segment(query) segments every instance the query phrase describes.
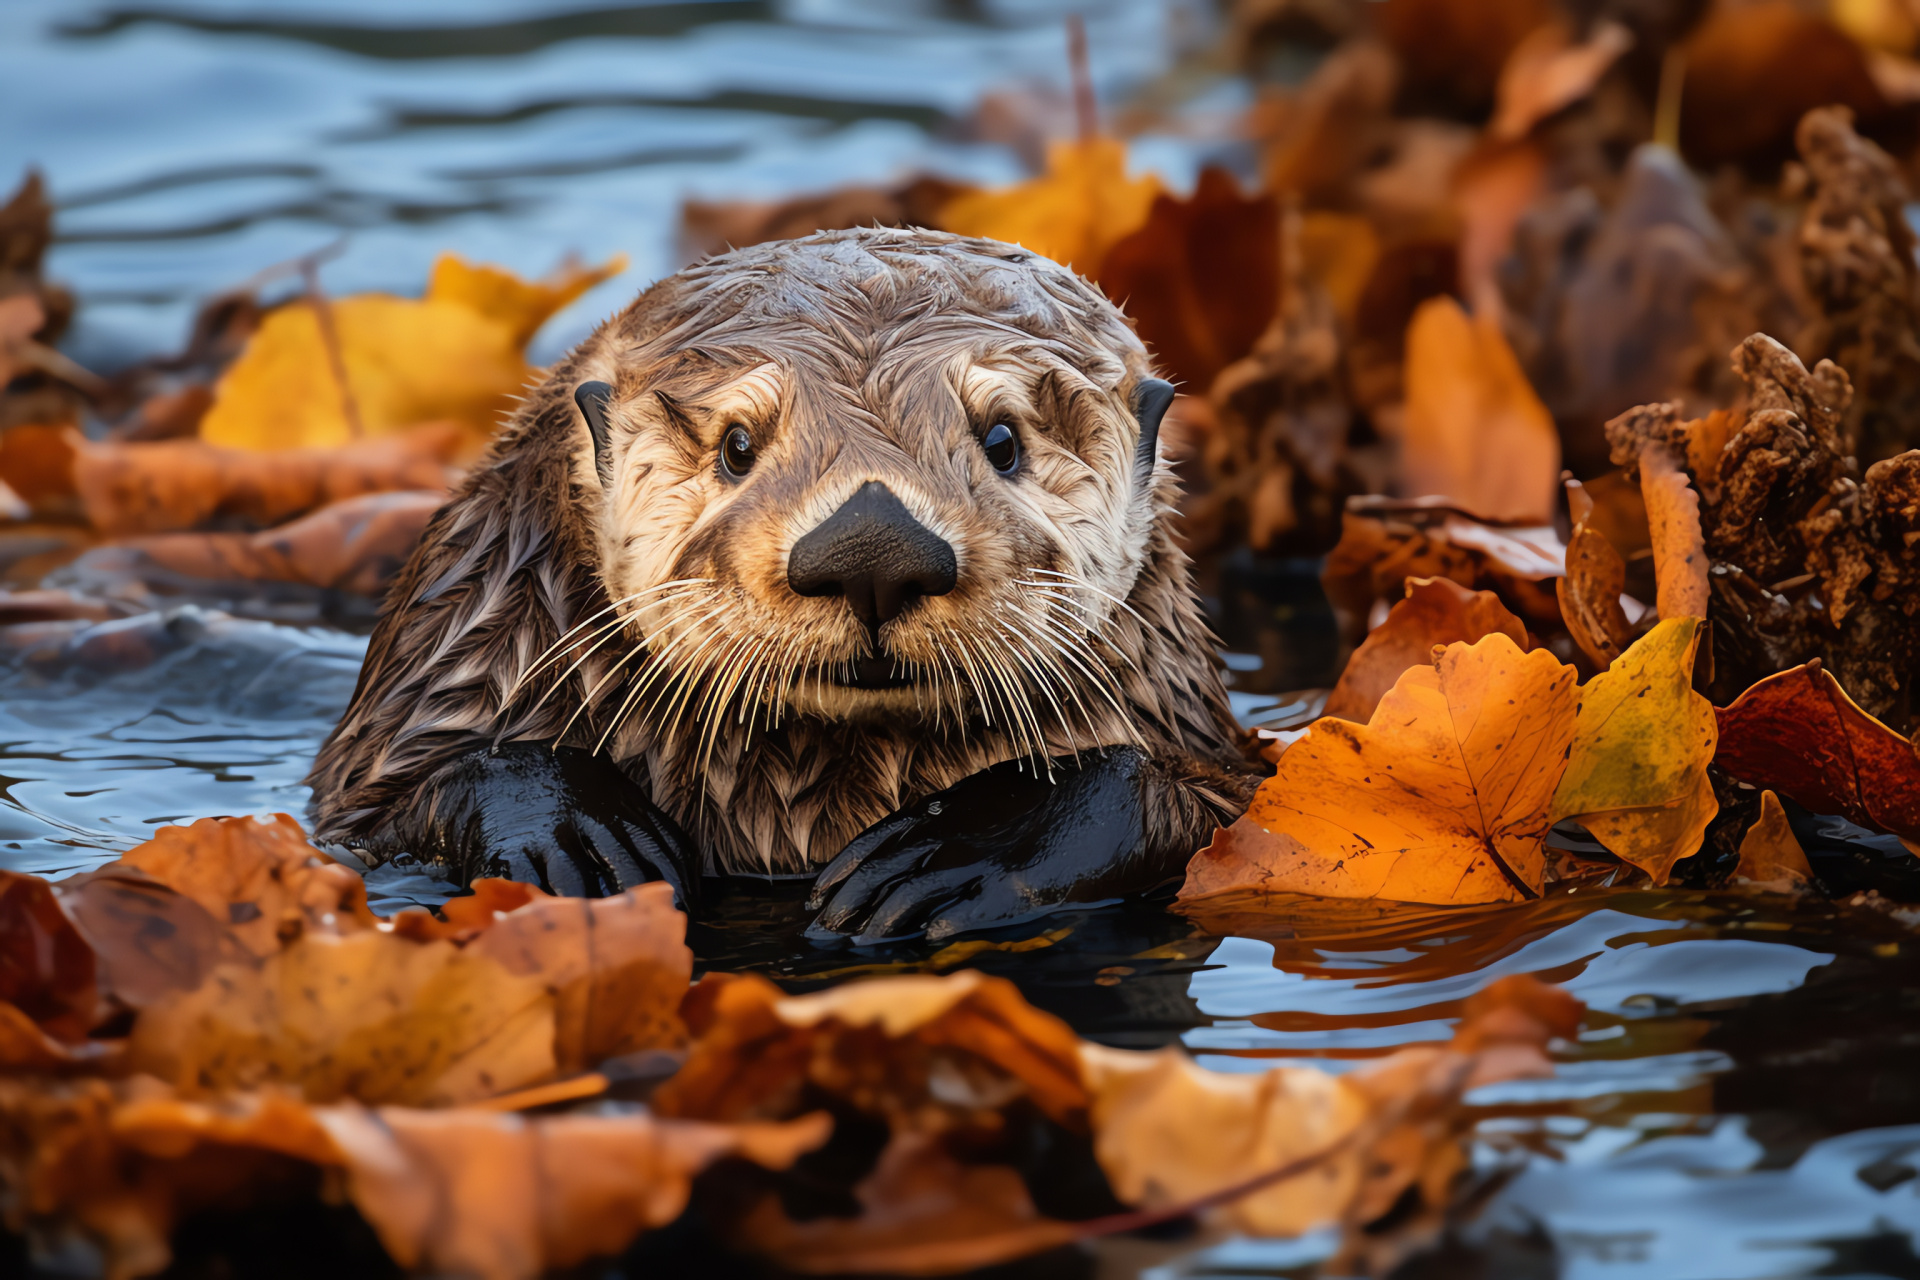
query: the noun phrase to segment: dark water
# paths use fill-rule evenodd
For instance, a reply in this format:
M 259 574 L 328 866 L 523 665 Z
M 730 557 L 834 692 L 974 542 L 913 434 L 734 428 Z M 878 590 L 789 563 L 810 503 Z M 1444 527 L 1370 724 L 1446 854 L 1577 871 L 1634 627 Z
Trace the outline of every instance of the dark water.
M 743 0 L 622 6 L 503 0 L 337 0 L 278 6 L 242 0 L 140 6 L 12 0 L 0 4 L 0 184 L 29 161 L 43 166 L 62 212 L 53 272 L 79 288 L 83 319 L 68 349 L 103 368 L 177 343 L 195 298 L 348 234 L 346 253 L 326 268 L 330 288 L 415 290 L 441 249 L 540 272 L 566 252 L 631 254 L 633 268 L 559 317 L 535 353 L 549 356 L 677 258 L 673 222 L 681 198 L 771 197 L 851 181 L 884 181 L 921 166 L 996 181 L 1020 172 L 1010 151 L 965 140 L 963 122 L 981 91 L 1024 76 L 1059 83 L 1062 5 L 963 0 Z M 1137 1048 L 1179 1041 L 1221 1071 L 1305 1062 L 1340 1071 L 1402 1045 L 1445 1038 L 1462 999 L 1498 974 L 1529 972 L 1567 984 L 1591 1009 L 1555 1080 L 1484 1091 L 1475 1155 L 1478 1207 L 1413 1275 L 1732 1278 L 1920 1274 L 1920 940 L 1894 918 L 1868 910 L 1683 892 L 1585 891 L 1506 910 L 1410 911 L 1364 923 L 1186 922 L 1149 903 L 1074 914 L 951 947 L 819 952 L 798 941 L 792 891 L 745 887 L 694 937 L 707 966 L 760 969 L 801 988 L 862 973 L 969 965 L 1006 975 L 1090 1037 Z M 191 612 L 135 624 L 140 661 L 128 670 L 124 644 L 102 635 L 0 670 L 0 866 L 54 875 L 97 864 L 163 821 L 303 807 L 306 761 L 349 694 L 364 642 L 349 633 Z M 1325 682 L 1334 656 L 1329 619 L 1302 566 L 1237 564 L 1209 599 L 1233 646 L 1241 714 L 1258 719 L 1277 692 Z M 1089 4 L 1095 70 L 1109 99 L 1153 82 L 1215 22 L 1206 4 Z M 1328 1239 L 1296 1241 L 1111 1241 L 1075 1276 L 1311 1276 Z M 1196 125 L 1201 142 L 1165 130 L 1135 152 L 1178 184 L 1223 144 Z M 1233 106 L 1243 91 L 1183 72 L 1170 78 L 1193 122 Z M 418 876 L 375 886 L 388 903 L 445 893 Z

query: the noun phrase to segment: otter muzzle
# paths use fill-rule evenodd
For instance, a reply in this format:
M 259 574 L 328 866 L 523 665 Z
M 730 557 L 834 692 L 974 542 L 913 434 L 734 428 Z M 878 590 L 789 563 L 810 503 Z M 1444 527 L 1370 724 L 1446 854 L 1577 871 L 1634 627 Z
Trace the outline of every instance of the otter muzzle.
M 957 560 L 952 546 L 919 522 L 884 484 L 869 480 L 836 511 L 793 545 L 788 559 L 788 584 L 798 595 L 813 597 L 840 595 L 870 632 L 896 618 L 921 597 L 947 594 L 957 582 Z

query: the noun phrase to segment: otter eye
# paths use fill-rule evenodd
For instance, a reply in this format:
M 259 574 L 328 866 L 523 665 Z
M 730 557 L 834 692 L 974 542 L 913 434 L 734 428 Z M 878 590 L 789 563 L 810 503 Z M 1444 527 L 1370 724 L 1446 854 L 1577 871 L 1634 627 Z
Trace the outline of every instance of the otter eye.
M 721 462 L 723 470 L 733 479 L 743 478 L 753 466 L 756 459 L 754 444 L 750 432 L 743 425 L 735 425 L 726 433 L 721 450 Z
M 1007 423 L 995 423 L 982 437 L 981 444 L 988 461 L 1000 475 L 1010 475 L 1017 469 L 1020 459 L 1020 449 L 1018 437 Z

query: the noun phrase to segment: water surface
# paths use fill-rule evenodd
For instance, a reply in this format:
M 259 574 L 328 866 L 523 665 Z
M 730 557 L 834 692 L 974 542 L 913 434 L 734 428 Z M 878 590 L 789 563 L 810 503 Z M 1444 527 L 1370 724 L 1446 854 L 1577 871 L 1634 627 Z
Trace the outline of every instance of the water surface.
M 61 239 L 49 264 L 83 299 L 70 352 L 103 368 L 176 345 L 197 298 L 346 235 L 345 253 L 325 269 L 329 288 L 416 290 L 443 249 L 538 273 L 567 253 L 631 255 L 631 269 L 566 311 L 540 340 L 544 359 L 681 258 L 674 227 L 682 198 L 765 198 L 930 170 L 997 181 L 1021 172 L 1012 151 L 966 139 L 963 123 L 981 92 L 1012 80 L 1061 81 L 1063 4 L 954 0 L 736 0 L 648 5 L 354 0 L 275 5 L 246 0 L 140 5 L 11 0 L 0 9 L 0 184 L 38 163 L 59 203 Z M 1555 1080 L 1484 1090 L 1474 1155 L 1480 1195 L 1443 1246 L 1411 1270 L 1429 1276 L 1726 1277 L 1920 1275 L 1920 962 L 1906 926 L 1874 911 L 1686 892 L 1586 891 L 1498 911 L 1409 911 L 1370 921 L 1182 920 L 1153 902 L 1070 914 L 984 940 L 1042 946 L 817 951 L 804 944 L 791 888 L 743 886 L 694 937 L 706 966 L 763 970 L 800 990 L 864 973 L 967 964 L 1005 975 L 1091 1038 L 1135 1048 L 1180 1043 L 1221 1071 L 1303 1062 L 1342 1072 L 1405 1045 L 1445 1039 L 1465 997 L 1501 973 L 1531 973 L 1568 985 L 1591 1009 Z M 0 669 L 0 867 L 56 875 L 99 864 L 158 824 L 224 813 L 304 810 L 306 764 L 351 691 L 365 640 L 345 631 L 187 611 L 36 650 Z M 1236 563 L 1217 578 L 1209 603 L 1236 650 L 1237 709 L 1259 719 L 1278 692 L 1326 682 L 1334 655 L 1330 619 L 1306 565 Z M 1094 70 L 1109 101 L 1155 84 L 1214 21 L 1205 4 L 1135 0 L 1091 6 Z M 1327 1239 L 1282 1242 L 1116 1241 L 1100 1246 L 1096 1270 L 1060 1262 L 1048 1274 L 1160 1277 L 1314 1275 Z M 1187 141 L 1170 129 L 1138 143 L 1136 158 L 1182 184 L 1205 157 L 1237 158 L 1217 135 Z M 1243 89 L 1178 76 L 1185 109 L 1199 115 L 1243 99 Z M 431 877 L 378 876 L 374 892 L 387 906 L 446 893 Z

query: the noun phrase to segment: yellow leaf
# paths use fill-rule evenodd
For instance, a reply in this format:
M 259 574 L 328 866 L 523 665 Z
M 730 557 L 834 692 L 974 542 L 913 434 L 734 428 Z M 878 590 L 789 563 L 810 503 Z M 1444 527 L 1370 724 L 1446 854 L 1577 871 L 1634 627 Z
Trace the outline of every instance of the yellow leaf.
M 1705 828 L 1718 809 L 1706 771 L 1718 741 L 1713 706 L 1690 687 L 1701 622 L 1696 618 L 1672 618 L 1663 621 L 1581 689 L 1571 752 L 1551 809 L 1552 819 L 1575 818 L 1615 855 L 1646 871 L 1658 885 L 1666 882 L 1676 861 L 1697 851 Z
M 1324 717 L 1282 756 L 1277 774 L 1261 786 L 1246 814 L 1190 862 L 1182 902 L 1237 890 L 1444 904 L 1510 901 L 1538 894 L 1544 888 L 1547 811 L 1573 733 L 1574 671 L 1543 649 L 1524 654 L 1507 635 L 1496 632 L 1475 643 L 1449 645 L 1434 665 L 1405 670 L 1364 726 Z
M 426 292 L 427 302 L 454 302 L 507 325 L 519 346 L 528 343 L 546 320 L 589 289 L 626 269 L 626 255 L 618 255 L 595 269 L 570 261 L 545 280 L 527 281 L 496 266 L 471 264 L 449 253 L 436 261 Z
M 1732 882 L 1770 891 L 1793 892 L 1806 886 L 1814 879 L 1804 850 L 1793 833 L 1778 797 L 1772 790 L 1763 790 L 1759 816 L 1742 840 L 1737 864 L 1731 878 Z
M 337 446 L 354 438 L 353 416 L 366 436 L 386 435 L 421 422 L 446 419 L 466 425 L 474 452 L 490 438 L 516 397 L 536 374 L 522 354 L 527 339 L 556 309 L 625 266 L 621 258 L 591 270 L 573 268 L 546 282 L 529 284 L 493 268 L 475 268 L 448 256 L 438 263 L 426 298 L 414 300 L 374 292 L 334 300 L 326 306 L 351 399 L 344 397 L 319 310 L 308 300 L 291 302 L 269 314 L 217 386 L 214 403 L 201 424 L 201 438 L 211 444 L 254 449 Z
M 1125 145 L 1117 139 L 1095 138 L 1082 141 L 1051 144 L 1046 173 L 1031 181 L 995 191 L 968 191 L 953 198 L 939 211 L 939 226 L 951 232 L 1015 243 L 1091 276 L 1113 244 L 1145 223 L 1161 184 L 1151 175 L 1137 179 L 1127 178 Z
M 1550 413 L 1532 388 L 1497 324 L 1467 315 L 1453 299 L 1442 296 L 1422 303 L 1408 328 L 1405 363 L 1406 412 L 1403 457 L 1409 495 L 1443 494 L 1485 519 L 1546 521 L 1552 515 L 1559 484 L 1559 438 Z

